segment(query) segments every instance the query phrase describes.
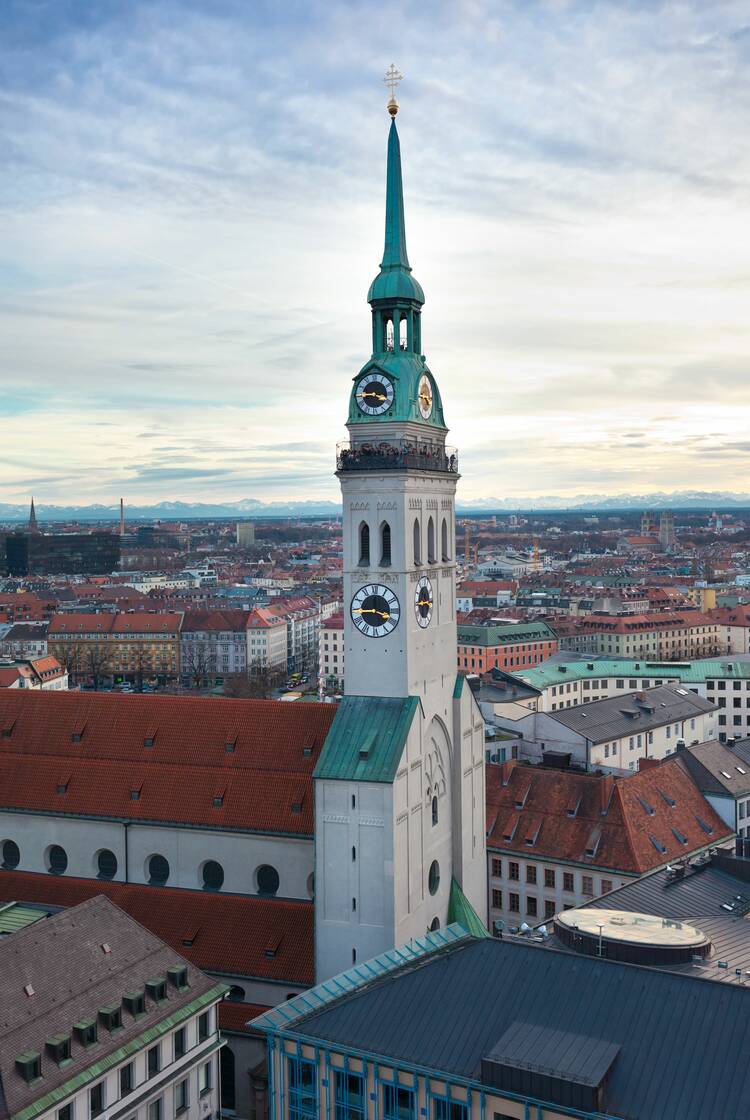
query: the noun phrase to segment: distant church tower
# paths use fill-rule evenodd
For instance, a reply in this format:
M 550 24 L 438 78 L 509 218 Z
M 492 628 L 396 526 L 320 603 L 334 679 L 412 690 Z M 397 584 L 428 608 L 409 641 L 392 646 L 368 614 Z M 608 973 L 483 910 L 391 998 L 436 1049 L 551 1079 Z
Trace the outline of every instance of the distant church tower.
M 392 91 L 388 142 L 385 247 L 379 273 L 367 293 L 372 312 L 372 355 L 354 379 L 349 402 L 349 442 L 336 449 L 343 502 L 346 691 L 316 770 L 316 967 L 319 980 L 447 922 L 459 912 L 486 920 L 484 724 L 472 694 L 456 670 L 455 563 L 455 493 L 458 477 L 456 452 L 447 447 L 441 395 L 422 352 L 421 315 L 425 294 L 413 275 L 407 255 L 399 139 L 395 121 L 398 106 Z
M 28 525 L 28 532 L 31 534 L 38 534 L 40 531 L 38 527 L 33 496 L 32 495 Z

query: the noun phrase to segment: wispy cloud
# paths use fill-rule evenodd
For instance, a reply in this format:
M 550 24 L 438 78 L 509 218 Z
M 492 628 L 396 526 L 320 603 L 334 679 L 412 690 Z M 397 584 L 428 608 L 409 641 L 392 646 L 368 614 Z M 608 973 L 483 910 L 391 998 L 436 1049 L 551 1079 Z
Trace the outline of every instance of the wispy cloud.
M 586 0 L 444 0 L 425 8 L 360 2 L 134 0 L 126 5 L 6 0 L 0 12 L 0 133 L 5 171 L 0 180 L 0 445 L 4 458 L 0 498 L 24 499 L 32 473 L 48 499 L 300 497 L 336 496 L 331 457 L 343 429 L 351 378 L 369 354 L 369 315 L 364 298 L 381 252 L 386 118 L 381 73 L 391 61 L 395 27 L 404 82 L 401 115 L 410 257 L 427 294 L 423 339 L 462 458 L 462 496 L 695 487 L 745 490 L 750 423 L 747 220 L 750 151 L 743 142 L 750 105 L 750 29 L 743 0 L 592 4 Z

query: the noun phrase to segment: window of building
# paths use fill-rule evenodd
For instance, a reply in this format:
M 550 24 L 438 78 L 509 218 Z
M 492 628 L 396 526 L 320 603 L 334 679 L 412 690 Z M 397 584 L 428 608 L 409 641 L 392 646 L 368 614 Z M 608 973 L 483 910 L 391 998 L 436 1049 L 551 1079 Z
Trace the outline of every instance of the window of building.
M 439 809 L 438 808 L 438 800 L 437 795 L 433 796 L 431 805 L 432 825 L 434 826 L 438 824 Z
M 556 884 L 556 873 L 555 869 L 545 868 L 544 871 L 544 884 L 546 888 L 555 888 Z
M 419 519 L 415 518 L 413 525 L 413 560 L 415 565 L 421 564 L 421 533 Z
M 173 1038 L 173 1046 L 174 1058 L 176 1060 L 184 1056 L 186 1052 L 186 1031 L 184 1027 L 175 1032 Z
M 556 903 L 552 900 L 544 900 L 544 916 L 546 921 L 553 918 L 556 912 Z
M 362 566 L 368 566 L 370 562 L 370 538 L 369 527 L 366 522 L 361 522 L 359 529 L 359 564 Z
M 279 875 L 276 869 L 270 865 L 261 865 L 258 869 L 256 873 L 257 893 L 265 895 L 275 895 L 278 891 L 280 883 Z
M 176 1084 L 174 1096 L 175 1106 L 175 1116 L 179 1115 L 186 1111 L 189 1105 L 189 1078 L 184 1078 Z
M 602 879 L 601 884 L 601 895 L 608 893 L 613 889 L 613 885 L 611 880 L 606 879 Z
M 198 1041 L 202 1042 L 208 1039 L 210 1031 L 210 1021 L 209 1012 L 207 1011 L 199 1016 L 198 1021 Z
M 104 1111 L 105 1101 L 105 1084 L 102 1080 L 92 1087 L 89 1091 L 89 1107 L 90 1117 L 95 1117 L 99 1115 Z
M 593 876 L 583 875 L 582 878 L 582 891 L 584 895 L 593 896 Z
M 510 861 L 508 865 L 508 878 L 511 880 L 518 881 L 520 877 L 519 872 L 519 863 Z
M 129 1094 L 134 1089 L 134 1063 L 130 1062 L 120 1068 L 119 1075 L 120 1098 Z
M 366 1089 L 364 1074 L 348 1071 L 334 1070 L 334 1081 L 335 1120 L 365 1120 L 367 1112 Z
M 16 842 L 12 840 L 5 840 L 2 845 L 2 868 L 8 870 L 12 870 L 18 867 L 20 860 L 20 851 Z
M 380 566 L 391 566 L 391 530 L 388 522 L 383 522 L 381 526 L 381 547 Z
M 574 877 L 573 873 L 563 872 L 563 890 L 567 892 L 573 892 L 575 888 L 574 887 Z
M 161 1096 L 149 1103 L 147 1111 L 148 1120 L 163 1120 L 163 1102 Z
M 493 877 L 502 877 L 502 859 L 493 857 L 491 862 L 492 872 Z
M 74 1120 L 74 1107 L 73 1102 L 70 1102 L 58 1110 L 57 1115 L 57 1120 Z
M 50 874 L 57 875 L 61 875 L 65 873 L 68 865 L 68 858 L 65 849 L 58 845 L 53 845 L 48 849 L 47 856 L 47 869 Z
M 526 882 L 530 884 L 537 884 L 537 869 L 535 865 L 531 864 L 527 864 L 526 869 Z
M 318 1120 L 318 1086 L 317 1067 L 315 1063 L 299 1057 L 290 1057 L 288 1059 L 288 1102 L 289 1120 Z
M 383 1105 L 382 1120 L 416 1120 L 416 1102 L 414 1090 L 397 1084 L 384 1084 L 382 1088 L 383 1092 Z
M 526 900 L 526 911 L 527 915 L 532 916 L 537 916 L 537 901 L 536 897 L 530 896 Z
M 97 877 L 106 880 L 110 880 L 114 878 L 117 872 L 118 864 L 116 856 L 111 850 L 103 849 L 97 853 Z
M 205 1063 L 200 1067 L 199 1076 L 199 1090 L 201 1097 L 211 1090 L 213 1084 L 212 1067 L 211 1061 Z
M 510 892 L 509 895 L 509 910 L 514 913 L 520 913 L 520 898 L 519 894 Z
M 207 860 L 202 868 L 203 890 L 216 891 L 221 890 L 224 880 L 224 870 L 220 863 L 214 860 Z
M 454 1100 L 444 1097 L 432 1097 L 432 1120 L 469 1120 L 469 1108 L 466 1102 Z
M 440 869 L 437 861 L 433 861 L 430 866 L 428 876 L 428 888 L 431 895 L 436 895 L 440 882 Z
M 147 1078 L 153 1077 L 159 1072 L 161 1067 L 160 1052 L 160 1045 L 158 1044 L 147 1050 Z
M 166 858 L 159 854 L 155 854 L 150 857 L 147 865 L 148 873 L 148 881 L 150 885 L 165 885 L 169 879 L 170 871 L 170 867 Z

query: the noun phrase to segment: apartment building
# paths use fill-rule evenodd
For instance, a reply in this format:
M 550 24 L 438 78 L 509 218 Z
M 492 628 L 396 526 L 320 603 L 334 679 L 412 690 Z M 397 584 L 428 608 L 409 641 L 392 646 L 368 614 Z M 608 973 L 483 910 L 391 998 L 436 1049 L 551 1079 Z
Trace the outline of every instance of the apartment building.
M 719 630 L 720 647 L 722 651 L 731 654 L 745 654 L 750 653 L 750 606 L 739 606 L 735 608 L 718 608 L 709 612 L 712 619 L 717 623 Z
M 53 656 L 45 656 L 26 659 L 0 660 L 0 687 L 49 691 L 68 690 L 68 673 Z
M 4 624 L 0 625 L 0 657 L 20 658 L 24 659 L 42 657 L 47 654 L 47 622 L 26 623 Z
M 558 629 L 559 647 L 571 651 L 623 658 L 639 658 L 664 661 L 678 661 L 715 656 L 723 650 L 719 621 L 697 611 L 670 612 L 655 612 L 617 617 L 593 614 L 577 619 Z
M 490 926 L 501 921 L 505 926 L 534 925 L 565 909 L 574 908 L 667 864 L 731 840 L 734 831 L 710 805 L 675 756 L 626 778 L 522 765 L 514 761 L 487 766 L 487 847 Z
M 487 624 L 472 625 L 458 624 L 457 648 L 458 668 L 471 673 L 488 672 L 496 668 L 514 671 L 540 664 L 557 652 L 558 645 L 556 634 L 543 622 L 499 622 L 490 620 Z
M 247 662 L 249 670 L 272 670 L 285 671 L 287 664 L 287 620 L 273 608 L 255 608 L 250 613 L 247 624 Z
M 344 620 L 342 614 L 337 614 L 327 619 L 322 625 L 320 631 L 320 647 L 319 676 L 325 683 L 326 687 L 333 688 L 343 691 L 344 687 Z
M 192 1120 L 216 1115 L 219 1103 L 219 1058 L 218 1005 L 229 987 L 206 976 L 101 895 L 59 913 L 40 906 L 5 906 L 0 944 L 0 1118 L 8 1120 L 102 1120 L 123 1116 L 137 1120 L 165 1120 L 177 1116 Z
M 563 661 L 559 656 L 554 660 L 516 674 L 494 672 L 492 684 L 505 686 L 500 690 L 495 688 L 491 706 L 485 711 L 488 716 L 503 709 L 508 702 L 534 710 L 552 712 L 597 700 L 652 688 L 662 684 L 684 688 L 718 706 L 716 735 L 721 741 L 750 736 L 750 661 L 731 658 L 690 661 L 680 663 L 631 660 L 614 661 L 608 659 Z
M 248 664 L 248 626 L 249 612 L 242 610 L 225 609 L 210 611 L 185 611 L 180 632 L 180 670 L 183 683 L 187 686 L 201 687 L 210 684 L 221 684 L 227 676 L 238 674 L 246 675 Z
M 87 613 L 56 614 L 51 621 L 48 632 L 48 649 L 67 669 L 74 683 L 89 681 L 96 684 L 103 678 L 141 683 L 153 679 L 163 684 L 176 681 L 179 677 L 181 612 L 156 612 L 129 611 L 117 614 Z

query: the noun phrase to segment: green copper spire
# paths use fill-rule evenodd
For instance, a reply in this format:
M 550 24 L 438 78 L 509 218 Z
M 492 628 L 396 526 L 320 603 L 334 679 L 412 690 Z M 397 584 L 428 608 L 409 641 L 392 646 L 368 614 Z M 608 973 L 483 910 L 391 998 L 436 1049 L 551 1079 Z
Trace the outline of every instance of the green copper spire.
M 412 276 L 407 253 L 405 227 L 400 144 L 393 111 L 389 133 L 387 155 L 385 241 L 379 276 L 373 281 L 368 294 L 368 301 L 400 299 L 412 300 L 424 304 L 424 294 L 420 284 Z

